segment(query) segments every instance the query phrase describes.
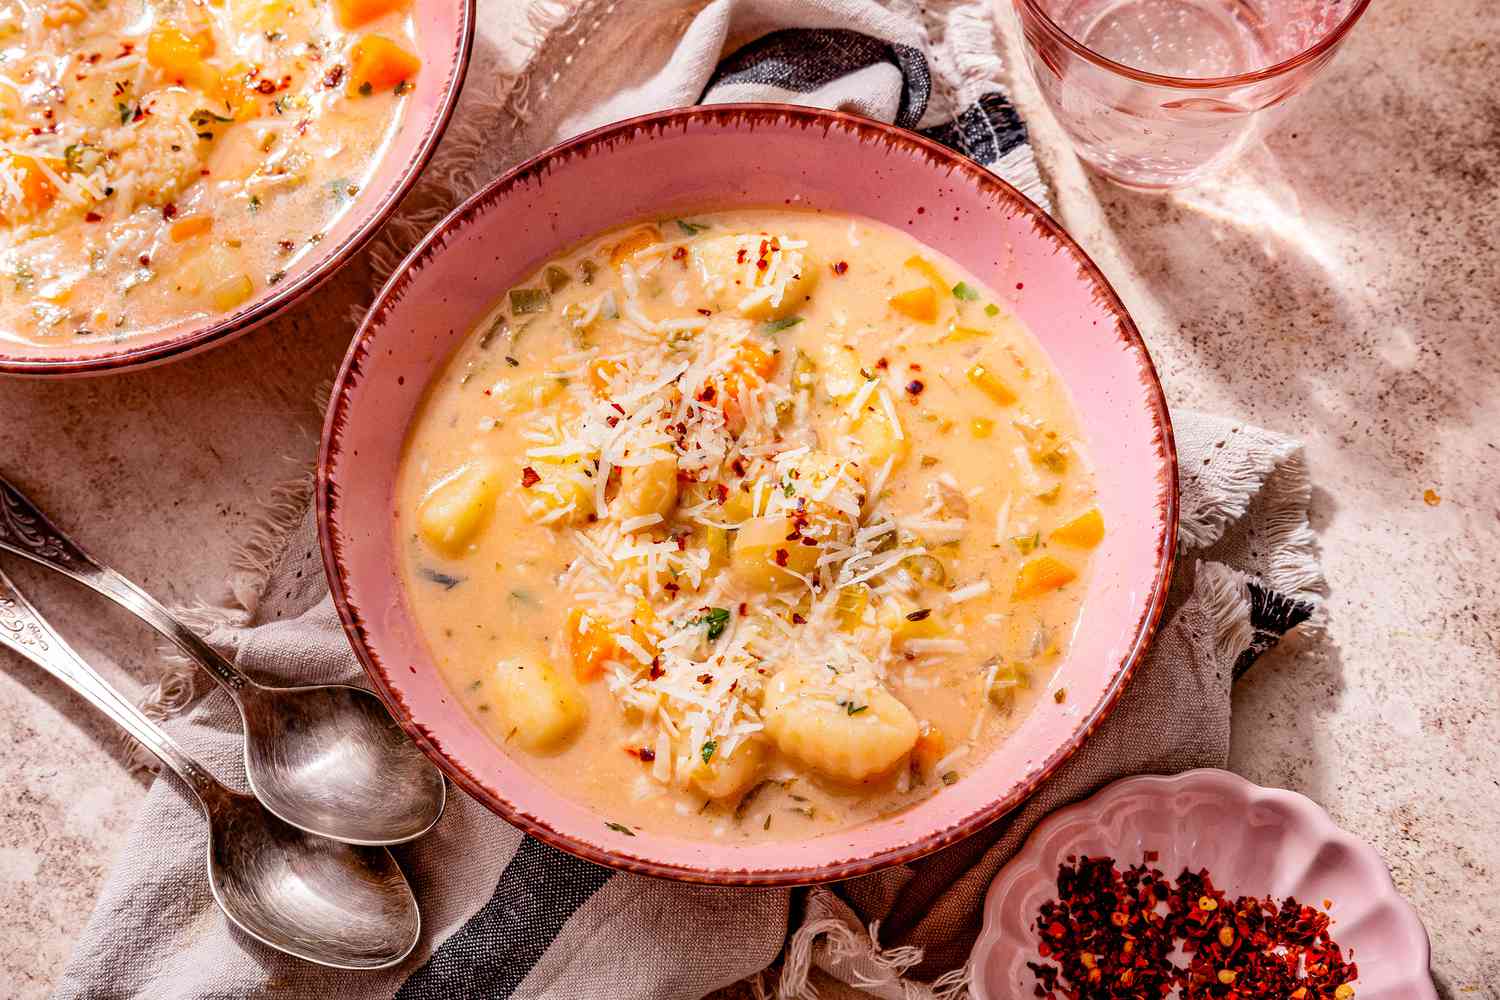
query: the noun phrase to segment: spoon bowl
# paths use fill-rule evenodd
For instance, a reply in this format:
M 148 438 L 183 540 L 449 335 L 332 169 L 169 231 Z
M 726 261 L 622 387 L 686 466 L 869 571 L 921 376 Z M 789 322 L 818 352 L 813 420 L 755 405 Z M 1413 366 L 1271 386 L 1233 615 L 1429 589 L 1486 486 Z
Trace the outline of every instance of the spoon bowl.
M 208 878 L 213 897 L 229 919 L 240 929 L 270 947 L 317 964 L 345 969 L 378 969 L 398 963 L 410 953 L 419 938 L 420 916 L 412 890 L 388 849 L 346 844 L 307 833 L 275 817 L 253 797 L 221 789 L 223 795 L 211 795 L 204 805 L 209 817 Z
M 257 684 L 132 581 L 93 558 L 49 520 L 22 492 L 0 477 L 0 548 L 63 574 L 95 590 L 157 630 L 212 676 L 236 703 L 243 721 L 246 772 L 252 790 L 271 812 L 298 829 L 354 844 L 393 845 L 420 837 L 438 821 L 445 807 L 446 787 L 440 771 L 407 739 L 375 694 L 344 684 L 280 688 Z
M 245 758 L 248 780 L 261 803 L 292 826 L 354 845 L 380 845 L 407 841 L 425 834 L 439 819 L 446 799 L 444 777 L 398 727 L 377 697 L 365 690 L 342 684 L 279 689 L 249 684 L 239 694 L 246 735 Z

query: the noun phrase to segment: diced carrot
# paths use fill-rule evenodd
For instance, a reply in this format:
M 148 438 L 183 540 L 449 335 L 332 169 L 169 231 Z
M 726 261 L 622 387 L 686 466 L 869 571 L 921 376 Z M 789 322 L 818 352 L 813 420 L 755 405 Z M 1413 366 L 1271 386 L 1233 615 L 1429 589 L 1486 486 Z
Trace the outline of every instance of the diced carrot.
M 926 323 L 934 323 L 937 317 L 937 296 L 932 286 L 922 286 L 892 296 L 889 300 L 890 307 L 907 317 Z
M 661 234 L 655 226 L 647 226 L 636 230 L 624 237 L 612 250 L 610 256 L 610 264 L 617 268 L 627 259 L 642 250 L 656 243 L 661 241 Z
M 219 84 L 218 74 L 204 61 L 208 53 L 201 38 L 191 37 L 174 28 L 159 28 L 151 33 L 147 42 L 146 61 L 174 82 L 190 84 L 204 90 L 215 90 Z
M 616 656 L 617 647 L 611 636 L 607 624 L 595 618 L 580 608 L 573 608 L 566 618 L 567 640 L 576 678 L 585 683 L 598 679 L 603 673 L 603 664 Z
M 1012 389 L 990 369 L 981 363 L 976 363 L 967 370 L 966 375 L 969 381 L 1000 405 L 1007 406 L 1016 402 L 1019 398 Z
M 23 154 L 11 154 L 10 165 L 17 175 L 25 206 L 34 213 L 40 213 L 50 207 L 57 195 L 57 189 L 35 159 Z
M 343 28 L 352 29 L 360 27 L 389 13 L 404 8 L 407 4 L 407 0 L 334 0 L 333 6 L 337 21 Z
M 915 269 L 927 280 L 936 294 L 946 294 L 949 290 L 949 284 L 936 267 L 923 257 L 914 255 L 904 262 L 905 266 Z
M 212 216 L 207 214 L 196 214 L 180 218 L 170 228 L 171 239 L 175 242 L 181 242 L 206 233 L 212 228 L 213 220 Z
M 591 387 L 596 395 L 602 397 L 609 387 L 610 383 L 616 374 L 621 370 L 622 366 L 619 362 L 608 359 L 596 359 L 589 365 L 589 377 Z
M 736 355 L 729 364 L 722 379 L 723 390 L 727 397 L 737 399 L 744 386 L 765 381 L 774 373 L 778 364 L 779 355 L 767 352 L 751 341 L 743 341 L 737 349 Z
M 43 23 L 45 27 L 53 28 L 68 24 L 79 24 L 86 18 L 86 13 L 82 6 L 70 0 L 67 2 L 54 4 L 49 7 L 43 18 Z
M 1023 564 L 1018 572 L 1013 598 L 1018 600 L 1035 597 L 1057 589 L 1076 579 L 1077 573 L 1071 567 L 1050 555 L 1041 555 Z
M 1051 540 L 1083 548 L 1092 548 L 1102 541 L 1105 531 L 1102 515 L 1096 507 L 1053 530 L 1050 536 Z
M 371 34 L 361 37 L 352 48 L 350 57 L 351 67 L 347 91 L 349 95 L 368 95 L 375 92 L 392 89 L 414 77 L 421 68 L 421 60 L 397 43 L 383 36 Z
M 994 421 L 985 417 L 974 417 L 971 421 L 971 433 L 976 438 L 987 438 L 992 434 L 994 426 Z

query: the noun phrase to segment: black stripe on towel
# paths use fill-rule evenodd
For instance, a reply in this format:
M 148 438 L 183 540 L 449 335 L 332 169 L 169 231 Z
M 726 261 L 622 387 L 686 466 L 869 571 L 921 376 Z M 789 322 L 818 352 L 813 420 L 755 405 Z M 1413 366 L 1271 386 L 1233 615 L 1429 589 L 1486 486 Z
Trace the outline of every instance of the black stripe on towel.
M 1251 643 L 1238 657 L 1233 668 L 1233 679 L 1239 679 L 1259 657 L 1274 647 L 1285 634 L 1310 618 L 1315 608 L 1312 603 L 1270 589 L 1253 580 L 1247 582 L 1250 601 L 1250 616 L 1253 632 Z
M 1026 143 L 1028 136 L 1026 127 L 1006 95 L 998 91 L 987 93 L 949 122 L 920 130 L 922 134 L 969 157 L 982 165 L 992 165 L 1013 149 Z
M 903 77 L 903 91 L 894 124 L 912 129 L 925 112 L 933 84 L 924 54 L 914 47 L 889 42 L 849 29 L 783 29 L 769 34 L 738 49 L 719 64 L 705 89 L 705 94 L 722 85 L 741 84 L 771 86 L 795 93 L 806 93 L 865 68 L 883 63 L 895 66 Z
M 610 871 L 562 852 L 527 836 L 501 875 L 491 899 L 411 975 L 396 994 L 396 1000 L 500 1000 L 511 997 L 517 986 L 539 961 L 571 915 L 609 879 Z

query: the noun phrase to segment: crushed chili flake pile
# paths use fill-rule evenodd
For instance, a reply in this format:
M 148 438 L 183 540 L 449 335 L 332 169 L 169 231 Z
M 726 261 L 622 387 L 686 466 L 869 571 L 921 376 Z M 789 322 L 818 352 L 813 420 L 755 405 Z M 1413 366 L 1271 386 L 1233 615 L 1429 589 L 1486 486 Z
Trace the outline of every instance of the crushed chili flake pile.
M 1069 858 L 1058 867 L 1058 896 L 1040 906 L 1036 922 L 1041 962 L 1027 962 L 1036 978 L 1035 996 L 1048 1000 L 1156 1000 L 1176 991 L 1185 1000 L 1353 1000 L 1358 969 L 1329 934 L 1330 916 L 1289 896 L 1278 904 L 1274 899 L 1243 896 L 1232 900 L 1215 887 L 1207 871 L 1183 871 L 1174 882 L 1156 868 L 1137 864 L 1121 871 L 1113 858 Z M 1171 960 L 1178 947 L 1189 957 L 1185 968 Z

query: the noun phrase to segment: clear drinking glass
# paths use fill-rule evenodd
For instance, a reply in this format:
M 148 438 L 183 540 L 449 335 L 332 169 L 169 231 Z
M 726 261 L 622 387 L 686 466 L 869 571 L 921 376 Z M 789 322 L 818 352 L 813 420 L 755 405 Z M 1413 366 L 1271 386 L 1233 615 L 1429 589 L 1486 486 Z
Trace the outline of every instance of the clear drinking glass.
M 1024 33 L 1027 56 L 1042 94 L 1084 159 L 1114 181 L 1136 188 L 1161 189 L 1183 185 L 1227 162 L 1276 117 L 1289 98 L 1306 88 L 1327 64 L 1371 0 L 1014 0 Z

